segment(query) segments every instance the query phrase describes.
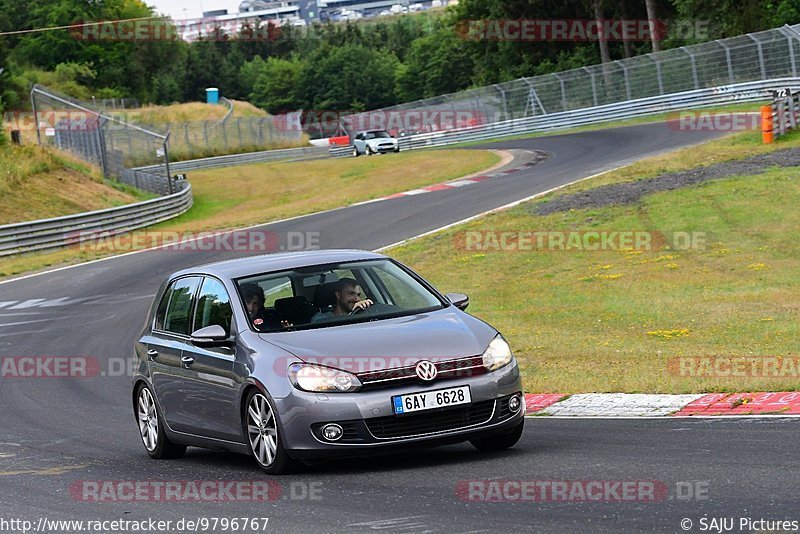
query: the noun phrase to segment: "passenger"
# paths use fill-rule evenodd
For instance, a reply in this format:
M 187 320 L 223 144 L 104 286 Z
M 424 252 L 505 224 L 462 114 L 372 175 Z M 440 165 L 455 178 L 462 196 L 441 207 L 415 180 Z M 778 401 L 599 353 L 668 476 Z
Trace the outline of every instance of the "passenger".
M 334 307 L 329 311 L 316 313 L 311 319 L 311 323 L 331 317 L 348 315 L 365 310 L 373 304 L 372 299 L 361 299 L 362 293 L 361 288 L 355 280 L 351 278 L 341 278 L 336 283 L 334 292 L 336 301 Z
M 268 319 L 264 305 L 265 301 L 263 290 L 257 284 L 251 283 L 247 283 L 242 285 L 240 289 L 245 306 L 250 322 L 259 329 L 265 329 L 269 326 L 267 324 Z

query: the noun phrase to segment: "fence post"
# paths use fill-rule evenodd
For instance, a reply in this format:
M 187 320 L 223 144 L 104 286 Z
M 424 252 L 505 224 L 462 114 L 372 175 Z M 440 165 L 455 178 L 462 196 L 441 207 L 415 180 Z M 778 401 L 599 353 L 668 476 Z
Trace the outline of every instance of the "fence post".
M 795 77 L 797 76 L 797 72 L 795 56 L 794 47 L 793 45 L 795 41 L 791 37 L 787 37 L 787 41 L 792 70 L 792 76 Z
M 168 187 L 168 193 L 171 194 L 174 192 L 173 183 L 170 171 L 169 164 L 169 156 L 168 145 L 170 134 L 168 131 L 163 142 L 163 146 L 165 167 Z
M 660 61 L 654 57 L 652 53 L 646 55 L 654 62 L 656 69 L 657 79 L 659 90 L 659 95 L 664 95 L 663 76 Z
M 620 61 L 619 64 L 623 71 L 625 88 L 626 90 L 626 96 L 628 100 L 631 100 L 632 98 L 630 83 L 628 72 L 628 67 L 626 66 L 624 61 Z
M 757 48 L 762 79 L 766 79 L 766 70 L 761 42 L 756 39 L 752 34 L 746 34 L 752 41 L 756 43 Z
M 105 124 L 108 121 L 102 116 L 98 116 L 98 132 L 97 137 L 99 144 L 99 155 L 101 163 L 101 166 L 104 177 L 108 178 L 110 174 L 108 162 L 108 156 L 105 143 L 105 137 L 103 129 Z
M 31 90 L 31 97 L 32 109 L 34 116 L 34 124 L 36 129 L 37 141 L 39 145 L 42 145 L 41 134 L 39 129 L 37 109 L 35 96 L 36 88 L 35 84 Z
M 562 111 L 567 111 L 567 102 L 565 90 L 565 84 L 563 80 L 558 73 L 553 73 L 553 76 L 559 81 L 561 96 Z
M 594 74 L 586 66 L 581 68 L 586 71 L 590 77 L 591 86 L 592 92 L 593 104 L 596 108 L 598 105 L 598 99 L 595 79 Z
M 696 64 L 694 55 L 684 46 L 679 48 L 681 48 L 690 58 L 692 74 L 695 89 L 699 89 L 699 81 Z
M 729 78 L 729 83 L 734 84 L 734 78 L 730 48 L 722 41 L 717 41 L 717 43 L 725 49 L 727 66 Z

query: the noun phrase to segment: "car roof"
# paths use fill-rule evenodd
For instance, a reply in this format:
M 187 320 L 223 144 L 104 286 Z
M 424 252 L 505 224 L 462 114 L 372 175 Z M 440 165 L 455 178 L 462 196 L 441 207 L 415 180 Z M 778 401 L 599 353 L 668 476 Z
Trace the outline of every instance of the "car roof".
M 191 274 L 208 275 L 232 279 L 269 272 L 286 270 L 322 264 L 347 262 L 372 259 L 385 259 L 384 255 L 363 250 L 349 249 L 328 249 L 322 250 L 275 253 L 240 258 L 205 264 L 175 272 L 171 275 L 170 279 Z

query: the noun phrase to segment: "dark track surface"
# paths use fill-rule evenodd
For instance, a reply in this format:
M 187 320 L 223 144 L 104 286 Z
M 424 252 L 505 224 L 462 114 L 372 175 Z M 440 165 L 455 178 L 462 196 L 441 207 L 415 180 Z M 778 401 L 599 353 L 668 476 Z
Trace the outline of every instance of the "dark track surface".
M 281 500 L 276 502 L 170 503 L 158 502 L 86 503 L 70 497 L 70 485 L 80 480 L 264 480 L 248 457 L 191 448 L 183 460 L 151 462 L 140 443 L 130 404 L 130 379 L 111 365 L 128 357 L 158 284 L 168 272 L 183 267 L 231 257 L 242 253 L 149 251 L 0 284 L 0 358 L 19 356 L 86 356 L 98 359 L 101 369 L 115 375 L 90 378 L 0 378 L 0 519 L 115 519 L 226 517 L 270 517 L 268 531 L 326 532 L 338 530 L 406 532 L 501 531 L 681 531 L 679 519 L 712 516 L 795 519 L 798 457 L 791 449 L 799 430 L 794 419 L 709 420 L 600 420 L 528 419 L 525 435 L 517 448 L 502 454 L 479 454 L 466 445 L 367 460 L 325 463 L 293 477 L 277 479 L 286 495 L 308 483 L 320 491 L 321 500 Z M 350 207 L 265 226 L 274 232 L 319 232 L 322 247 L 374 249 L 649 155 L 709 139 L 715 134 L 672 131 L 662 123 L 618 129 L 492 144 L 492 148 L 522 148 L 548 151 L 552 157 L 538 165 L 513 174 L 461 188 Z M 468 503 L 456 498 L 456 483 L 471 479 L 578 480 L 656 480 L 664 482 L 674 498 L 650 503 Z M 675 499 L 677 482 L 707 483 L 708 499 L 685 501 Z

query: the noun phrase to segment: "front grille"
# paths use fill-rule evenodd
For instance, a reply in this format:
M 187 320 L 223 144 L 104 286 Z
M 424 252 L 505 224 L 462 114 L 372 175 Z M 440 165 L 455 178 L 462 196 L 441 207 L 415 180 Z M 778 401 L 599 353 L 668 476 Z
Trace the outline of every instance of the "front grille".
M 493 416 L 495 405 L 495 400 L 475 403 L 466 407 L 448 409 L 436 412 L 374 418 L 365 420 L 368 430 L 377 438 L 384 439 L 408 437 L 452 430 L 488 422 Z
M 437 376 L 435 380 L 427 382 L 422 380 L 416 375 L 415 366 L 409 366 L 398 368 L 361 373 L 357 375 L 362 384 L 360 391 L 367 391 L 395 387 L 434 383 L 440 380 L 471 377 L 486 373 L 486 370 L 482 362 L 482 356 L 471 357 L 440 361 L 433 361 L 437 369 Z

